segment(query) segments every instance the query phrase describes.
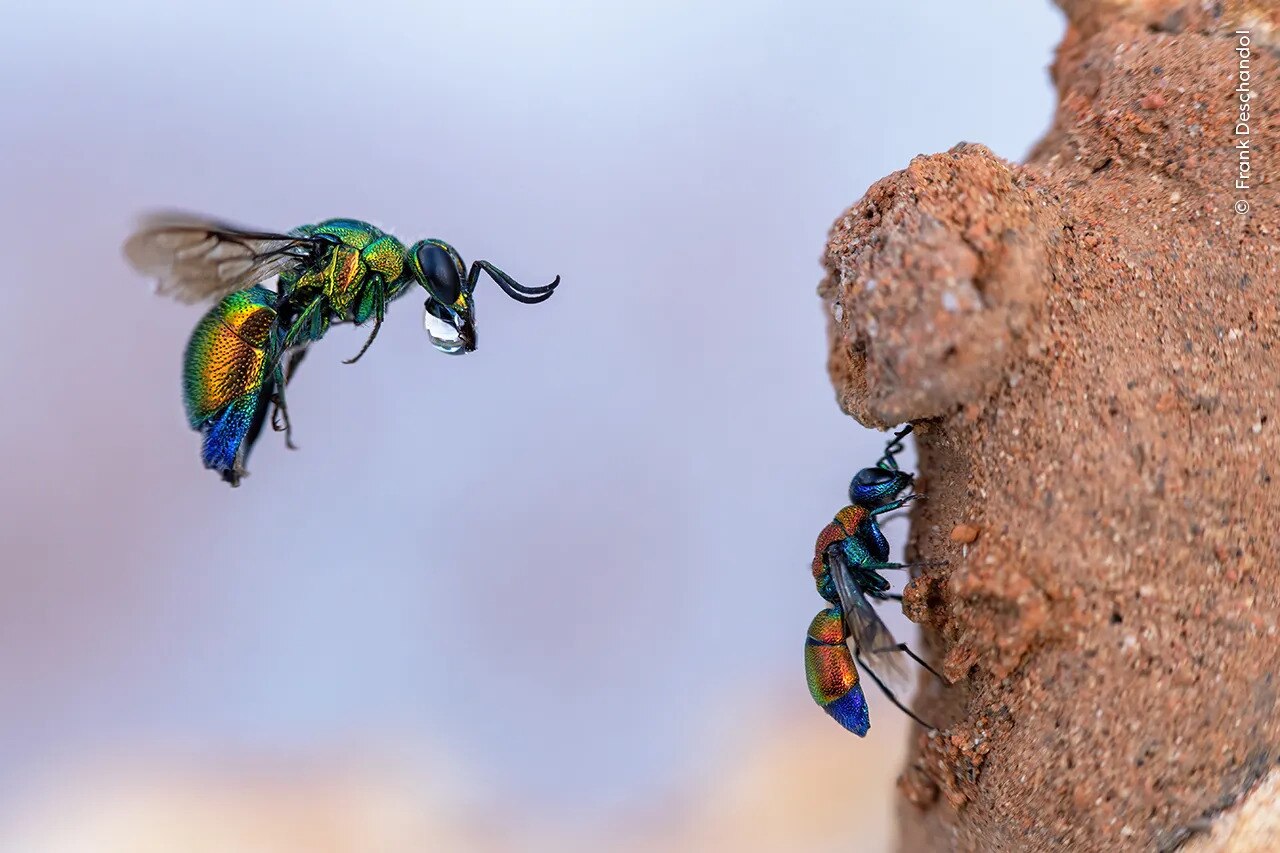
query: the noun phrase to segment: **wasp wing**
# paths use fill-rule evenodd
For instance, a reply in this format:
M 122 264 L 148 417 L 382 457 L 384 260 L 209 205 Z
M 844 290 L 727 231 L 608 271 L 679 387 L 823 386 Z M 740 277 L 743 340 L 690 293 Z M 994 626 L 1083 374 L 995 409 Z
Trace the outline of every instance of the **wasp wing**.
M 294 269 L 317 259 L 330 244 L 323 239 L 251 230 L 197 215 L 177 212 L 146 215 L 124 245 L 124 255 L 137 270 L 157 279 L 156 292 L 189 304 L 215 299 L 262 282 L 277 274 Z
M 836 552 L 829 555 L 829 568 L 844 612 L 851 650 L 859 660 L 901 697 L 910 696 L 916 685 L 904 661 L 905 656 L 900 650 L 897 642 L 870 602 L 854 580 L 843 557 Z

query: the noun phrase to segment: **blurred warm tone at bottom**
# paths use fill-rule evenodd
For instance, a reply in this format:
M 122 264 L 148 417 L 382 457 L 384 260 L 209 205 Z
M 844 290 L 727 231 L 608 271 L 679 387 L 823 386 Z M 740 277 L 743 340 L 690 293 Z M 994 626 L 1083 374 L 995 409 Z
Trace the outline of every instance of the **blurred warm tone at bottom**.
M 430 850 L 486 851 L 659 850 L 811 851 L 887 850 L 892 840 L 892 796 L 907 730 L 901 717 L 884 708 L 873 719 L 873 734 L 863 741 L 846 735 L 815 709 L 813 715 L 765 720 L 696 781 L 679 786 L 664 798 L 603 820 L 584 815 L 537 816 L 483 792 L 461 795 L 457 769 L 416 758 L 410 771 L 404 761 L 374 759 L 345 748 L 340 756 L 232 757 L 216 762 L 156 758 L 102 759 L 62 771 L 23 794 L 0 823 L 0 852 L 59 853 L 406 853 Z

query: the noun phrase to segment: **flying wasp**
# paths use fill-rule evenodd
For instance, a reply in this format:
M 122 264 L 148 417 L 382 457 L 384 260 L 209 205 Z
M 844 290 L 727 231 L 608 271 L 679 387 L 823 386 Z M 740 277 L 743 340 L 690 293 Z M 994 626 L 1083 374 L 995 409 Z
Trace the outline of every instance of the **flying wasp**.
M 914 476 L 899 469 L 895 456 L 903 450 L 902 440 L 911 430 L 910 424 L 892 436 L 876 466 L 859 470 L 850 482 L 849 502 L 818 535 L 811 569 L 818 592 L 831 606 L 817 613 L 809 626 L 805 648 L 806 673 L 812 698 L 843 727 L 862 737 L 870 728 L 869 714 L 856 663 L 860 665 L 895 706 L 926 728 L 935 729 L 905 706 L 885 682 L 886 677 L 903 684 L 908 683 L 900 655 L 907 655 L 941 680 L 941 676 L 904 643 L 897 643 L 869 600 L 901 600 L 900 596 L 888 592 L 891 584 L 879 572 L 922 565 L 888 562 L 890 548 L 876 518 L 924 496 L 916 493 L 898 497 L 913 484 Z
M 524 287 L 488 261 L 475 261 L 468 270 L 457 250 L 439 238 L 422 240 L 409 247 L 370 224 L 353 219 L 333 219 L 281 233 L 250 229 L 191 214 L 167 213 L 147 216 L 124 245 L 125 256 L 136 270 L 157 280 L 156 292 L 189 304 L 217 300 L 193 330 L 184 355 L 183 390 L 189 425 L 203 435 L 202 461 L 234 487 L 246 473 L 246 460 L 271 410 L 271 424 L 293 448 L 284 390 L 311 344 L 323 337 L 333 323 L 374 324 L 360 351 L 344 363 L 354 363 L 367 351 L 381 328 L 389 304 L 418 284 L 426 291 L 424 326 L 434 347 L 452 355 L 476 350 L 474 290 L 483 271 L 511 298 L 527 305 L 548 300 L 561 279 L 539 287 Z M 263 285 L 274 276 L 277 280 L 274 291 Z

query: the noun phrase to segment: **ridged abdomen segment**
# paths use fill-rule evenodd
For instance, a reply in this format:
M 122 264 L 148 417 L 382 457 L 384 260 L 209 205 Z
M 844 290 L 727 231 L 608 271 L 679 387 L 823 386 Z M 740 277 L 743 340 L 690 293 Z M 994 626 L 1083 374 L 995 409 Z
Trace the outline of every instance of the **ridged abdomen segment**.
M 184 359 L 184 398 L 189 424 L 196 429 L 233 400 L 258 389 L 262 383 L 266 351 L 275 319 L 275 294 L 261 287 L 254 287 L 228 295 L 216 305 L 199 321 L 188 343 Z
M 259 285 L 229 295 L 212 308 L 198 323 L 189 340 L 184 357 L 183 380 L 184 403 L 190 426 L 204 434 L 204 464 L 225 473 L 241 469 L 243 461 L 242 444 L 259 408 L 265 404 L 261 393 L 274 351 L 276 328 L 275 294 Z
M 865 736 L 870 726 L 868 710 L 855 663 L 847 644 L 847 635 L 842 612 L 834 606 L 817 614 L 812 621 L 806 638 L 805 653 L 806 676 L 813 700 L 846 729 L 860 736 Z
M 229 482 L 236 486 L 244 471 L 244 462 L 247 449 L 244 440 L 260 410 L 266 403 L 256 391 L 236 398 L 203 426 L 202 457 L 205 467 L 218 471 Z

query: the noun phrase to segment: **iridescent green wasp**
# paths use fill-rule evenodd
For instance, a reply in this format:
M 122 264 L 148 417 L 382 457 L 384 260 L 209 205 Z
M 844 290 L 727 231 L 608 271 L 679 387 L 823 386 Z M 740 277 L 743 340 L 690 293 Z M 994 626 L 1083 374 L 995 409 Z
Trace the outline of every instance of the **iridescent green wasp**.
M 157 292 L 187 303 L 220 300 L 198 324 L 189 341 L 184 361 L 184 398 L 190 426 L 204 435 L 203 462 L 234 486 L 245 473 L 245 462 L 272 405 L 272 428 L 290 433 L 283 391 L 311 343 L 321 339 L 333 323 L 373 324 L 372 331 L 350 364 L 362 357 L 378 334 L 388 305 L 418 284 L 426 291 L 424 323 L 432 344 L 443 353 L 460 354 L 476 349 L 474 291 L 483 270 L 513 299 L 529 305 L 547 300 L 559 283 L 559 277 L 544 287 L 524 287 L 488 261 L 475 261 L 468 271 L 458 251 L 440 239 L 421 240 L 410 247 L 366 222 L 336 218 L 281 234 L 244 228 L 189 214 L 167 213 L 147 217 L 123 248 L 134 268 L 157 279 Z M 262 284 L 275 275 L 278 279 L 274 293 Z

